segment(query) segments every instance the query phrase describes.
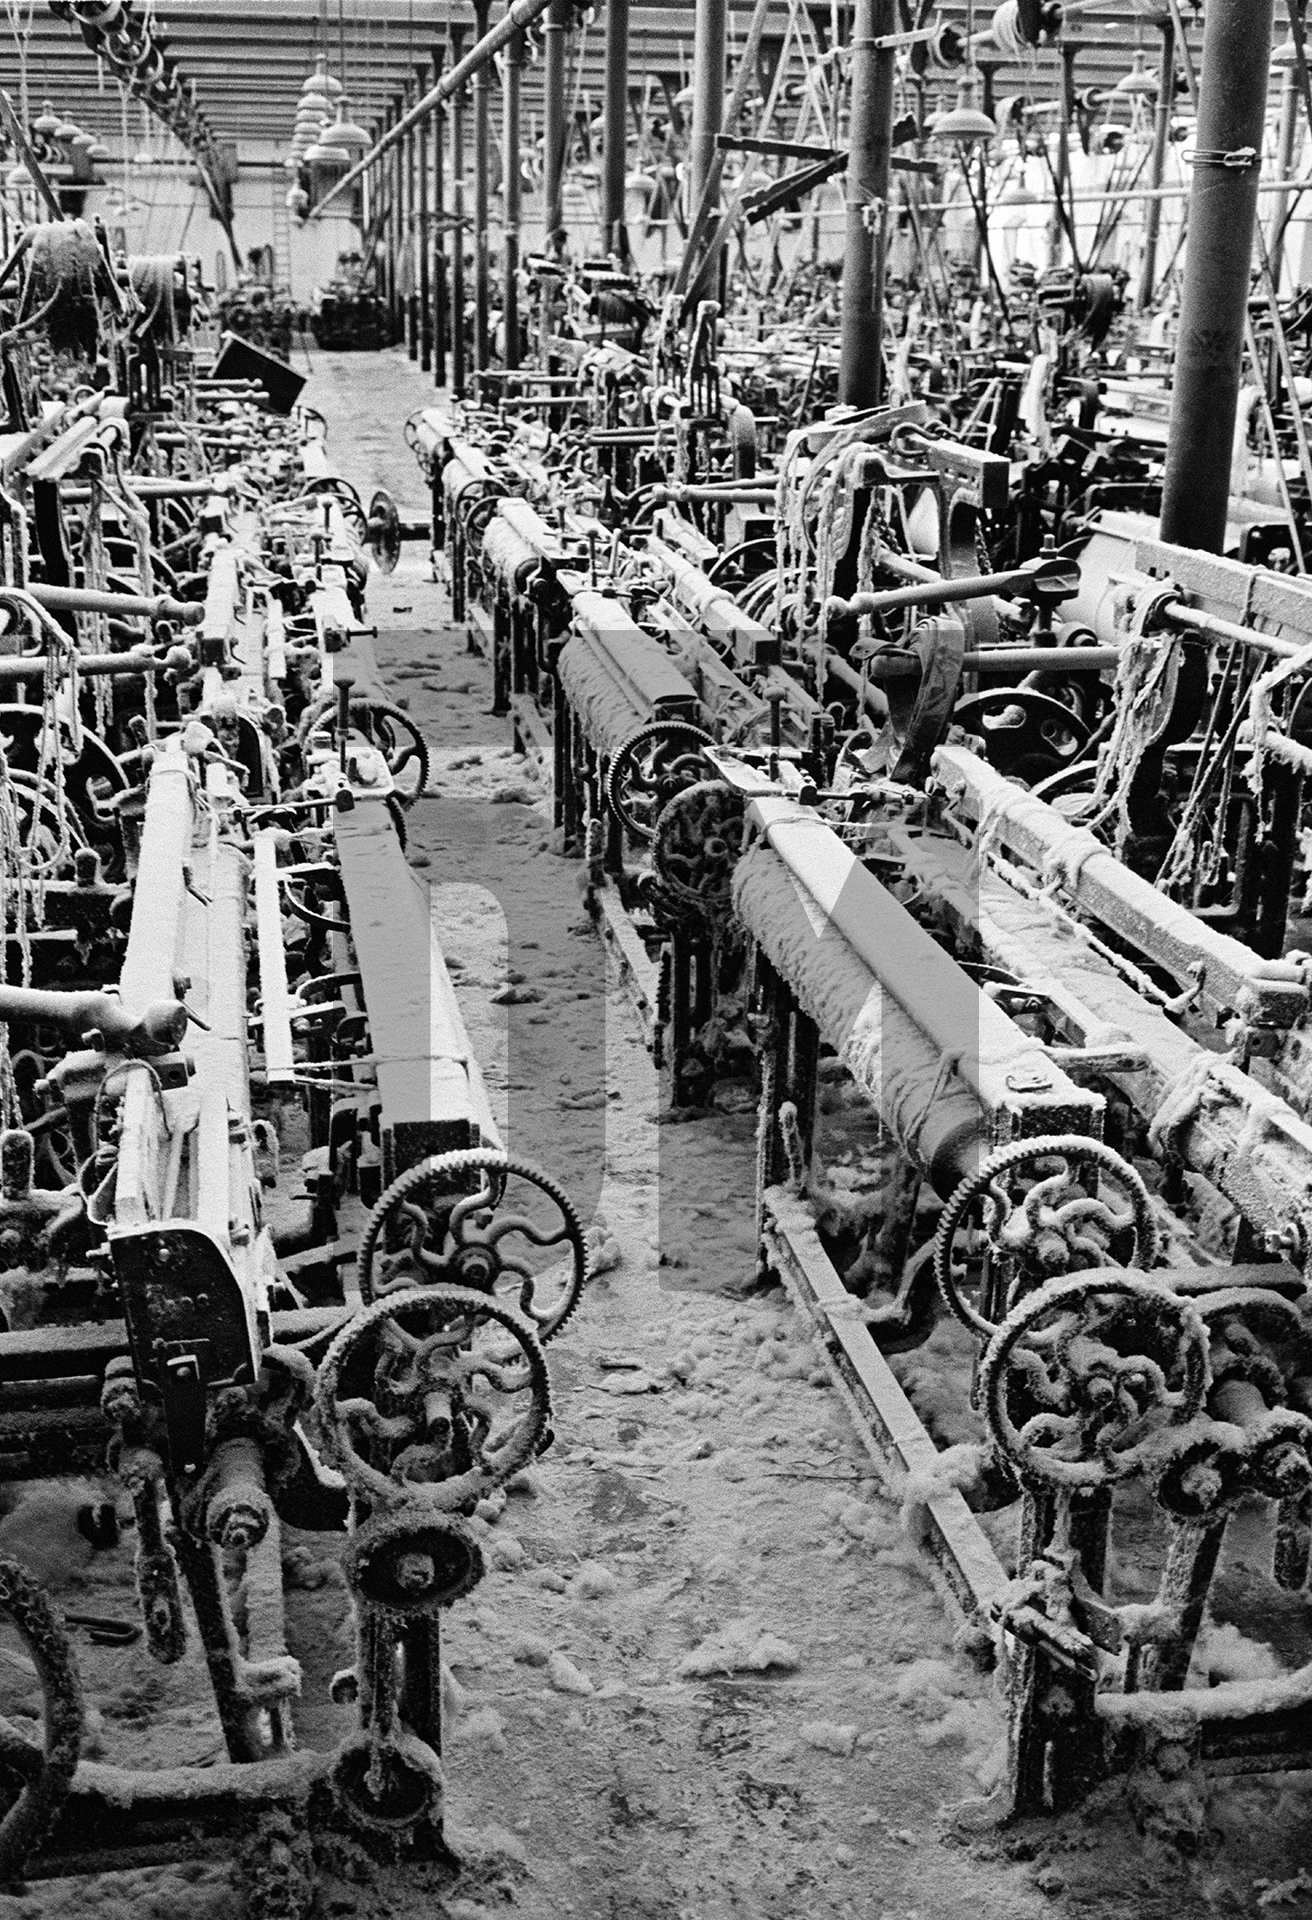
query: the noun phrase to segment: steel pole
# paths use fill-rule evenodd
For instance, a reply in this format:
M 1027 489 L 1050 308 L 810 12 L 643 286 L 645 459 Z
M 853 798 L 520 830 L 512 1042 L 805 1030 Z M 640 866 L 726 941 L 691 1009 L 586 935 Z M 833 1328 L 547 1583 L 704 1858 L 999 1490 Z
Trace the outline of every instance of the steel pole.
M 1287 179 L 1292 172 L 1298 127 L 1298 113 L 1300 93 L 1297 69 L 1292 63 L 1285 71 L 1282 94 L 1276 170 L 1278 178 Z M 1270 228 L 1270 268 L 1273 291 L 1278 297 L 1283 266 L 1289 196 L 1286 191 L 1277 198 Z
M 525 48 L 525 35 L 519 30 L 507 44 L 505 55 L 503 109 L 503 288 L 504 364 L 508 370 L 519 366 L 518 271 L 519 267 L 522 184 L 520 149 L 521 80 Z
M 445 387 L 447 374 L 448 290 L 446 249 L 444 137 L 446 132 L 446 107 L 439 103 L 434 113 L 433 151 L 434 273 L 434 385 L 439 388 Z M 445 50 L 440 42 L 433 46 L 432 62 L 436 84 L 440 86 Z
M 569 0 L 550 0 L 544 32 L 544 236 L 546 251 L 560 256 L 564 249 L 563 183 L 566 140 L 565 111 L 565 41 L 569 15 Z
M 408 294 L 407 299 L 407 334 L 408 356 L 413 362 L 419 359 L 420 314 L 417 233 L 416 154 L 417 125 L 408 131 L 401 146 L 401 163 L 405 201 Z
M 394 329 L 399 341 L 405 341 L 407 316 L 404 292 L 405 211 L 402 162 L 403 158 L 402 146 L 400 142 L 393 148 L 389 166 L 391 199 L 393 208 L 394 250 Z M 393 106 L 394 124 L 398 124 L 404 112 L 404 93 L 395 97 Z
M 877 46 L 876 41 L 897 31 L 897 0 L 856 0 L 851 49 L 851 95 L 848 168 L 846 178 L 846 222 L 841 307 L 840 401 L 862 409 L 877 405 L 883 394 L 884 213 L 889 193 L 896 50 Z
M 489 97 L 491 64 L 487 62 L 475 71 L 472 82 L 474 149 L 474 220 L 475 306 L 474 362 L 476 371 L 483 372 L 489 364 L 489 238 L 488 234 L 490 153 Z M 491 0 L 473 0 L 476 36 L 480 41 L 487 32 Z
M 628 111 L 629 0 L 607 0 L 606 49 L 606 79 L 603 134 L 603 230 L 605 250 L 627 262 L 629 247 L 625 219 L 626 142 Z
M 452 93 L 450 109 L 452 228 L 453 240 L 451 278 L 451 360 L 450 389 L 454 398 L 464 399 L 466 362 L 464 321 L 465 303 L 465 190 L 464 167 L 464 111 L 465 89 L 463 83 Z M 453 22 L 449 28 L 453 69 L 459 65 L 464 37 L 464 27 Z
M 382 216 L 381 220 L 382 288 L 388 315 L 389 344 L 396 339 L 395 283 L 395 208 L 391 191 L 390 168 L 385 172 L 380 169 L 376 182 Z M 383 123 L 384 139 L 392 123 L 391 108 L 384 110 Z
M 1205 23 L 1193 183 L 1189 203 L 1188 241 L 1161 521 L 1163 541 L 1220 553 L 1224 546 L 1232 452 L 1250 282 L 1275 0 L 1210 0 Z M 1246 152 L 1252 155 L 1251 164 L 1235 163 Z
M 1175 88 L 1175 44 L 1173 24 L 1168 14 L 1158 22 L 1162 36 L 1151 165 L 1151 188 L 1159 192 L 1163 184 Z M 1146 203 L 1145 232 L 1138 303 L 1141 313 L 1150 310 L 1155 294 L 1156 262 L 1161 220 L 1161 200 L 1153 198 Z
M 696 0 L 694 26 L 693 114 L 689 153 L 689 212 L 691 217 L 700 205 L 704 188 L 714 160 L 716 135 L 721 131 L 724 107 L 727 0 Z
M 415 129 L 418 191 L 418 256 L 420 323 L 420 362 L 423 372 L 431 371 L 433 351 L 433 313 L 432 309 L 429 132 L 427 120 L 421 120 Z M 417 82 L 421 96 L 425 90 L 427 62 L 416 66 Z

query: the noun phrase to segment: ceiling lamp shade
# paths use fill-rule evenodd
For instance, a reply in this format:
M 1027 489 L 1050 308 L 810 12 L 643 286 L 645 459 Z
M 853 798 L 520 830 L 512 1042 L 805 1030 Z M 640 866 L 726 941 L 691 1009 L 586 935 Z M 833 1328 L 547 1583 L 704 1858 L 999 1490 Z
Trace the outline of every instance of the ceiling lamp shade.
M 54 129 L 52 137 L 62 144 L 70 144 L 77 139 L 81 132 L 77 124 L 70 121 L 61 121 Z
M 969 76 L 960 83 L 957 105 L 951 110 L 935 115 L 928 123 L 929 131 L 937 138 L 967 145 L 994 138 L 997 132 L 996 124 L 975 105 L 975 85 L 973 76 Z
M 1142 97 L 1155 96 L 1157 91 L 1157 81 L 1145 68 L 1143 51 L 1139 48 L 1134 55 L 1132 69 L 1116 82 L 1112 92 L 1117 94 Z
M 96 137 L 86 132 L 79 131 L 73 137 L 70 144 L 76 149 L 92 156 L 99 143 Z
M 103 163 L 112 159 L 111 149 L 102 141 L 95 139 L 88 149 L 88 157 L 94 162 Z
M 996 203 L 999 208 L 1026 207 L 1040 204 L 1039 197 L 1025 186 L 1017 185 L 1007 190 Z
M 365 129 L 352 121 L 338 118 L 324 129 L 323 138 L 326 143 L 351 149 L 357 148 L 364 150 L 371 145 L 370 136 Z
M 351 153 L 347 148 L 328 144 L 316 143 L 307 149 L 304 157 L 307 165 L 325 170 L 345 169 L 351 165 Z
M 148 148 L 144 148 L 132 157 L 132 165 L 142 168 L 153 167 L 156 163 L 155 155 Z
M 297 119 L 312 112 L 326 117 L 331 109 L 331 102 L 325 94 L 317 91 L 309 91 L 302 94 L 298 105 Z
M 20 163 L 9 169 L 5 177 L 5 185 L 10 189 L 21 190 L 33 185 L 33 178 L 25 164 Z
M 1297 52 L 1293 38 L 1291 33 L 1273 51 L 1271 58 L 1271 67 L 1284 71 L 1295 68 L 1297 64 Z
M 54 112 L 52 104 L 49 100 L 43 102 L 42 112 L 32 123 L 33 132 L 45 136 L 50 136 L 54 134 L 61 123 L 59 118 Z

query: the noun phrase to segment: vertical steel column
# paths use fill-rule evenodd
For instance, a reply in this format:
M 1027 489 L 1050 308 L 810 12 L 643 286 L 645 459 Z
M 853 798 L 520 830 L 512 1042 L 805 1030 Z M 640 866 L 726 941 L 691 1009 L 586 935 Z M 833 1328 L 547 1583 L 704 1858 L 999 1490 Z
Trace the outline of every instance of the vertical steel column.
M 1291 45 L 1284 70 L 1276 165 L 1278 179 L 1289 179 L 1292 175 L 1297 134 L 1300 93 L 1297 67 Z M 1283 266 L 1286 231 L 1285 221 L 1290 199 L 1288 191 L 1275 196 L 1270 228 L 1270 265 L 1273 291 L 1278 297 Z M 1285 50 L 1277 52 L 1277 64 L 1281 63 Z
M 403 177 L 403 141 L 398 141 L 388 160 L 389 185 L 393 215 L 393 331 L 398 341 L 405 341 L 406 317 L 404 290 L 404 248 L 406 243 Z M 405 103 L 403 93 L 394 98 L 392 112 L 393 125 L 401 118 Z
M 694 38 L 693 111 L 689 155 L 689 217 L 695 218 L 715 154 L 715 137 L 721 132 L 723 119 L 726 48 L 727 0 L 695 0 Z
M 475 336 L 474 341 L 474 363 L 477 373 L 485 370 L 489 363 L 489 238 L 488 234 L 490 151 L 489 101 L 491 61 L 480 66 L 473 77 L 474 185 Z M 489 29 L 490 0 L 473 0 L 476 40 L 481 40 Z
M 431 272 L 431 232 L 429 182 L 429 126 L 427 120 L 421 120 L 416 130 L 416 148 L 418 195 L 417 243 L 420 322 L 420 364 L 423 371 L 431 371 L 433 348 L 433 322 Z M 421 97 L 428 89 L 427 62 L 416 65 L 417 86 Z
M 544 28 L 544 222 L 545 250 L 559 257 L 564 251 L 563 183 L 566 142 L 565 109 L 565 41 L 569 15 L 569 0 L 551 0 Z
M 375 184 L 381 215 L 380 235 L 381 265 L 380 281 L 389 321 L 389 344 L 396 339 L 395 276 L 395 207 L 392 192 L 392 167 L 384 157 L 375 170 Z M 382 125 L 384 136 L 394 122 L 391 108 L 384 109 Z
M 408 356 L 413 362 L 419 359 L 419 330 L 420 324 L 417 228 L 416 157 L 416 130 L 407 131 L 401 145 L 401 164 L 405 202 L 405 225 L 408 260 L 407 277 L 407 334 Z M 411 103 L 407 86 L 405 101 L 407 110 Z
M 512 37 L 505 50 L 503 113 L 503 288 L 504 365 L 508 370 L 519 366 L 518 270 L 519 266 L 522 180 L 520 152 L 521 77 L 525 50 L 525 37 L 522 29 Z
M 1174 374 L 1172 410 L 1161 519 L 1163 541 L 1219 552 L 1224 546 L 1233 440 L 1249 292 L 1275 0 L 1209 0 L 1205 23 L 1193 183 L 1190 196 L 1187 256 Z M 1245 150 L 1252 151 L 1251 165 L 1233 163 Z
M 451 280 L 451 362 L 450 389 L 454 398 L 464 399 L 466 365 L 464 320 L 465 298 L 465 191 L 464 168 L 464 115 L 465 89 L 462 84 L 452 95 L 450 110 L 452 224 L 453 241 Z M 449 28 L 452 62 L 456 66 L 462 57 L 465 33 L 462 25 L 453 22 Z
M 851 95 L 848 168 L 846 178 L 846 227 L 841 302 L 840 402 L 862 409 L 877 405 L 883 393 L 883 321 L 885 258 L 883 213 L 889 194 L 896 51 L 877 48 L 874 41 L 897 31 L 897 0 L 856 0 L 851 47 Z
M 1075 113 L 1075 63 L 1081 49 L 1079 45 L 1063 44 L 1060 49 L 1062 72 L 1058 134 L 1058 157 L 1054 192 L 1053 213 L 1050 231 L 1050 266 L 1056 268 L 1062 264 L 1067 240 L 1066 226 L 1067 206 L 1071 188 L 1071 131 Z M 1074 206 L 1070 210 L 1072 233 L 1074 229 Z M 1072 263 L 1077 264 L 1072 246 Z
M 448 292 L 446 250 L 444 141 L 447 117 L 446 106 L 438 106 L 434 118 L 433 145 L 434 305 L 434 383 L 437 388 L 445 387 L 447 374 Z M 431 51 L 435 85 L 440 81 L 445 51 L 440 42 Z
M 626 135 L 629 106 L 628 94 L 629 0 L 607 0 L 606 27 L 606 74 L 603 134 L 603 249 L 627 262 L 629 251 L 625 220 Z
M 1151 165 L 1151 188 L 1159 191 L 1163 184 L 1176 77 L 1174 26 L 1169 14 L 1158 21 L 1162 36 Z M 1161 200 L 1151 197 L 1146 205 L 1144 248 L 1142 258 L 1138 305 L 1140 312 L 1150 311 L 1155 293 L 1156 262 L 1161 220 Z

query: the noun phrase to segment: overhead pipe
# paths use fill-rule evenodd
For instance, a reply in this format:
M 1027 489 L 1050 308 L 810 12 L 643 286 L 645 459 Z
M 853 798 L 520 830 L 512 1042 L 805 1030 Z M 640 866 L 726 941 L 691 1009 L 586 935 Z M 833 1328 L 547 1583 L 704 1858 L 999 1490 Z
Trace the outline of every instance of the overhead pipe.
M 856 0 L 851 51 L 851 93 L 849 155 L 846 179 L 846 230 L 841 299 L 840 402 L 862 409 L 880 404 L 884 383 L 883 342 L 886 210 L 890 188 L 896 49 L 878 44 L 898 28 L 896 0 Z
M 464 316 L 465 310 L 465 253 L 464 86 L 463 77 L 450 94 L 450 154 L 453 244 L 450 305 L 451 351 L 450 390 L 454 398 L 463 399 L 465 394 L 466 370 Z M 453 21 L 449 29 L 453 62 L 452 75 L 460 73 L 465 64 L 461 57 L 464 34 L 463 26 Z
M 716 153 L 715 137 L 721 130 L 724 108 L 727 0 L 696 0 L 694 23 L 693 114 L 689 152 L 689 216 L 699 207 Z
M 1159 22 L 1162 38 L 1151 162 L 1151 189 L 1157 194 L 1163 186 L 1175 89 L 1175 38 L 1173 21 L 1167 16 Z M 1145 231 L 1138 302 L 1139 312 L 1148 312 L 1152 307 L 1156 289 L 1156 262 L 1161 220 L 1161 199 L 1154 198 L 1147 201 L 1145 213 Z
M 503 288 L 504 365 L 508 370 L 519 366 L 518 278 L 522 205 L 522 178 L 520 153 L 521 79 L 525 50 L 525 37 L 521 29 L 512 37 L 506 48 L 503 84 Z
M 426 372 L 432 369 L 433 345 L 432 293 L 430 265 L 431 255 L 431 229 L 429 195 L 429 127 L 427 121 L 419 121 L 416 130 L 417 179 L 418 183 L 417 256 L 420 321 L 420 369 Z M 417 88 L 423 92 L 428 63 L 419 63 L 416 67 Z
M 559 5 L 564 17 L 569 0 L 512 0 L 511 5 L 486 35 L 435 84 L 342 178 L 331 186 L 306 218 L 320 218 L 327 207 L 375 165 L 385 152 L 403 137 L 409 126 L 426 117 L 455 94 L 474 73 L 506 45 L 515 32 L 532 24 L 552 5 Z M 453 44 L 456 29 L 452 26 Z
M 433 368 L 435 386 L 440 389 L 446 385 L 448 312 L 445 207 L 445 108 L 441 104 L 435 109 L 432 145 L 433 155 L 433 263 L 434 341 Z M 439 41 L 433 46 L 432 61 L 435 80 L 440 82 L 445 51 Z
M 629 0 L 607 0 L 605 91 L 603 118 L 603 228 L 605 249 L 625 263 L 630 255 L 625 218 L 625 194 L 628 97 Z
M 1182 305 L 1174 369 L 1172 405 L 1161 519 L 1162 541 L 1219 553 L 1223 550 L 1228 512 L 1232 450 L 1247 315 L 1275 0 L 1210 0 L 1206 15 Z
M 544 222 L 546 251 L 560 257 L 564 249 L 563 181 L 567 133 L 565 122 L 565 44 L 570 12 L 569 0 L 549 0 L 544 37 Z
M 474 362 L 476 372 L 483 372 L 489 364 L 489 241 L 488 233 L 490 152 L 489 96 L 490 64 L 485 63 L 474 72 L 472 84 L 474 148 L 474 257 L 475 303 Z M 480 40 L 486 36 L 491 0 L 473 0 L 476 33 Z

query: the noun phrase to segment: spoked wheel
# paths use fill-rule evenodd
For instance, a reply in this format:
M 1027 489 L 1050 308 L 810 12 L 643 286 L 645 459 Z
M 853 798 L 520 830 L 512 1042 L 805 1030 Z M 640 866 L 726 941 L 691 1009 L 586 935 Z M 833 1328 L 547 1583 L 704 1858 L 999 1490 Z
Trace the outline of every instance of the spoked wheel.
M 1150 1198 L 1139 1173 L 1114 1150 L 1088 1136 L 1060 1135 L 1018 1140 L 998 1150 L 955 1189 L 942 1213 L 934 1243 L 935 1278 L 946 1306 L 971 1332 L 986 1339 L 1029 1291 L 1061 1275 L 1095 1267 L 1151 1267 L 1156 1254 L 1157 1230 Z
M 79 1757 L 83 1720 L 82 1685 L 63 1618 L 47 1593 L 18 1562 L 0 1558 L 0 1615 L 15 1629 L 36 1675 L 42 1699 L 42 1731 L 37 1742 L 6 1718 L 0 1718 L 0 1797 L 5 1809 L 0 1819 L 0 1882 L 13 1882 L 53 1825 L 67 1797 Z
M 383 755 L 399 801 L 406 808 L 427 791 L 430 771 L 429 749 L 421 731 L 403 710 L 387 702 L 352 700 L 350 707 L 351 724 Z M 321 700 L 302 717 L 300 733 L 303 752 L 313 744 L 323 746 L 330 740 L 335 716 L 335 702 Z
M 704 779 L 675 796 L 658 817 L 652 855 L 653 903 L 670 919 L 691 913 L 712 922 L 729 911 L 731 877 L 741 852 L 745 807 L 744 796 L 726 782 Z
M 303 501 L 327 494 L 333 497 L 351 528 L 353 536 L 362 544 L 368 543 L 369 535 L 368 519 L 358 493 L 351 483 L 338 476 L 323 476 L 309 481 L 303 488 L 300 497 Z
M 431 1513 L 470 1513 L 478 1501 L 528 1464 L 548 1442 L 551 1407 L 546 1361 L 532 1324 L 507 1304 L 464 1287 L 431 1286 L 386 1296 L 360 1312 L 334 1339 L 320 1367 L 315 1383 L 314 1418 L 322 1453 L 345 1477 L 352 1493 L 389 1512 L 418 1502 Z
M 688 721 L 657 721 L 643 727 L 626 741 L 612 758 L 606 775 L 605 794 L 608 809 L 634 839 L 649 842 L 654 838 L 658 816 L 678 792 L 705 778 L 706 766 L 701 750 L 713 741 L 706 731 Z
M 563 1327 L 577 1307 L 588 1278 L 589 1258 L 583 1226 L 565 1192 L 542 1170 L 491 1148 L 476 1148 L 435 1156 L 406 1171 L 382 1194 L 367 1223 L 357 1260 L 361 1297 L 367 1302 L 404 1288 L 434 1284 L 466 1287 L 515 1305 L 545 1342 Z

